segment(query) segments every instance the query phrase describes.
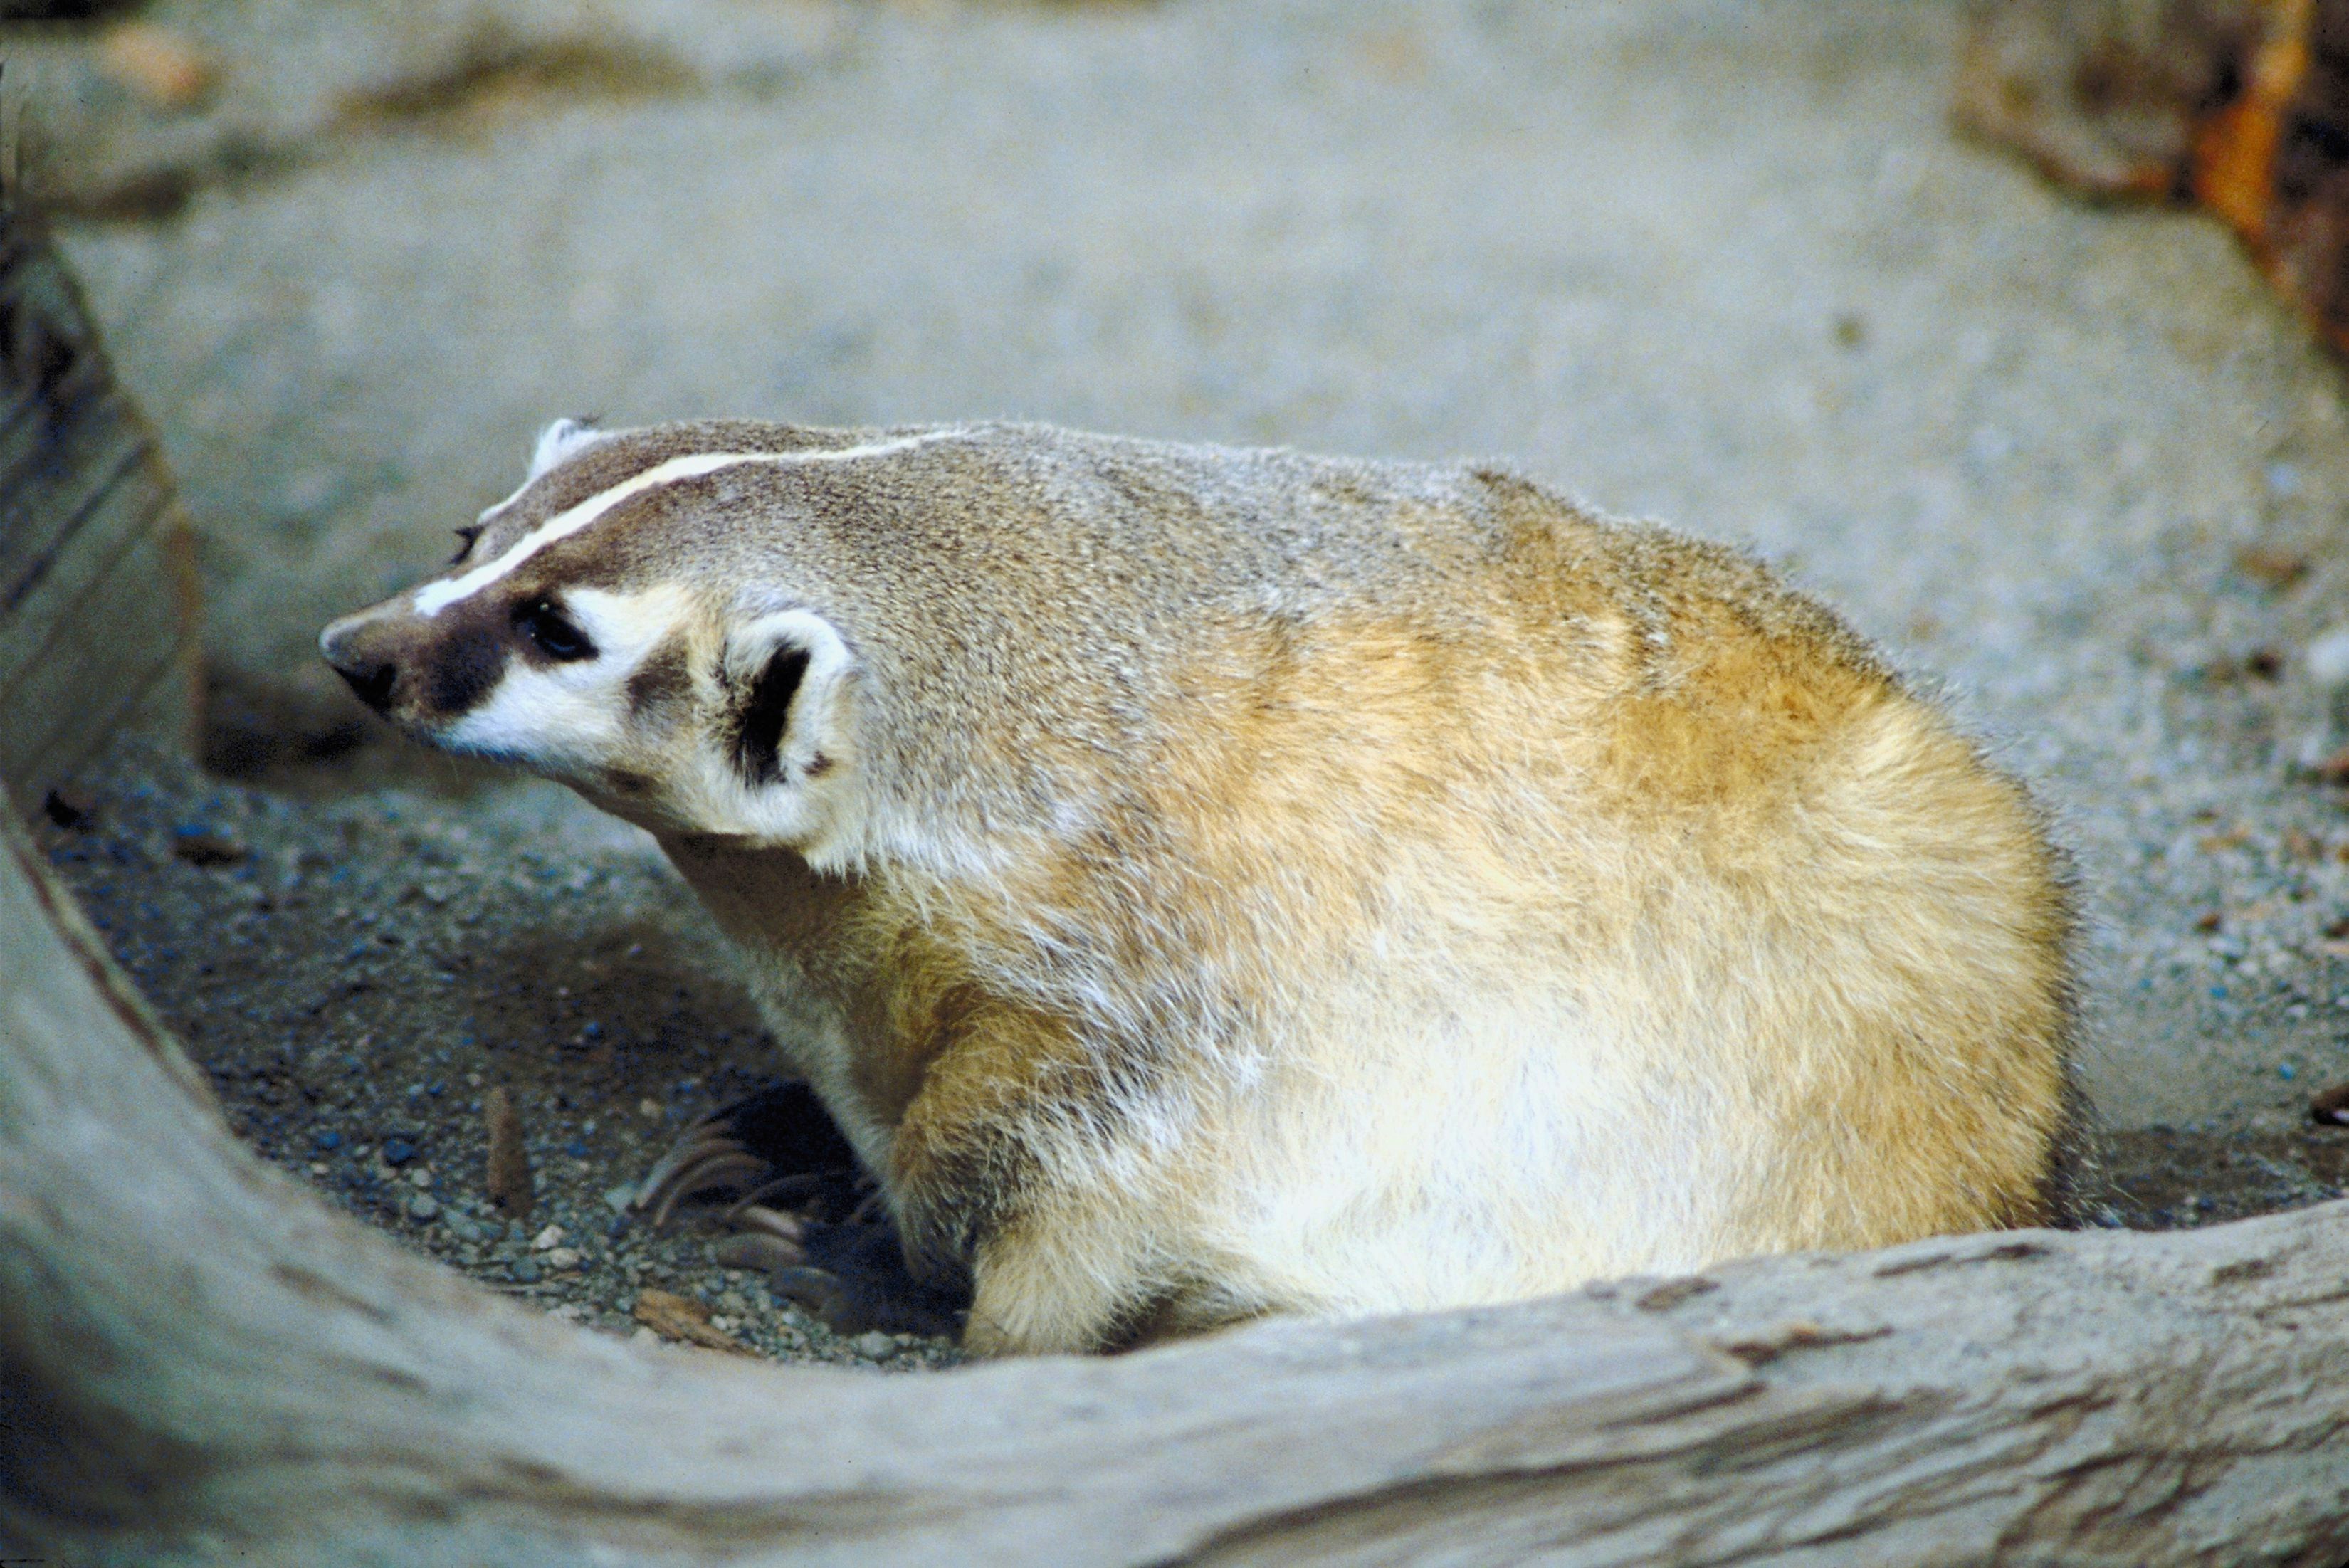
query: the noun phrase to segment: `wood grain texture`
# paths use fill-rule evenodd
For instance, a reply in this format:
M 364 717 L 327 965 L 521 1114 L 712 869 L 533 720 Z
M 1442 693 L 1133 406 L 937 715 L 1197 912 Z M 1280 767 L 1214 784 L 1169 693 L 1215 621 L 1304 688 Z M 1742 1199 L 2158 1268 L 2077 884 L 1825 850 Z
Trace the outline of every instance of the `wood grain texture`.
M 154 716 L 182 740 L 191 733 L 196 698 L 193 637 L 196 605 L 191 540 L 151 433 L 115 381 L 77 292 L 37 220 L 19 203 L 0 202 L 0 776 L 28 806 L 101 745 L 134 713 Z
M 233 1141 L 180 1051 L 148 1014 L 11 823 L 0 869 L 0 1544 L 74 1563 L 1318 1563 L 1321 1562 L 2336 1563 L 2349 1554 L 2349 1239 L 2342 1203 L 2177 1235 L 2013 1233 L 1732 1266 L 1702 1280 L 1634 1281 L 1516 1308 L 1376 1322 L 1274 1324 L 1115 1360 L 1020 1360 L 923 1377 L 744 1366 L 736 1358 L 619 1343 L 498 1301 L 326 1207 Z

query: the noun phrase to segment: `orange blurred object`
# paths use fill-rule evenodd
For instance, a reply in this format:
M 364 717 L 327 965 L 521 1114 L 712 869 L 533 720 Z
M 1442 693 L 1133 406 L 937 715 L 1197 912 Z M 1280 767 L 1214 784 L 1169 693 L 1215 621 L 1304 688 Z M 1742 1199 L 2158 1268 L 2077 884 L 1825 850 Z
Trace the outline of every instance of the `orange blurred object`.
M 2349 353 L 2349 0 L 2005 0 L 1983 13 L 1966 47 L 1952 109 L 1961 129 L 2022 153 L 2052 179 L 2093 196 L 2190 200 L 2214 211 L 2241 237 L 2270 278 L 2335 349 Z
M 181 111 L 201 108 L 212 96 L 219 75 L 211 54 L 181 34 L 158 25 L 132 22 L 110 28 L 98 49 L 97 65 L 108 78 L 160 109 Z

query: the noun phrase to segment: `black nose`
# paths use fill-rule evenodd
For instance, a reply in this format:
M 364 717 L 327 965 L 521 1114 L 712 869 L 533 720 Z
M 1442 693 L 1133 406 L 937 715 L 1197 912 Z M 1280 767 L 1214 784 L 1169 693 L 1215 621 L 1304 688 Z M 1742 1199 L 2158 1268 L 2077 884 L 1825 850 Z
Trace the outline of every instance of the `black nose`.
M 383 646 L 387 640 L 380 628 L 366 616 L 352 616 L 329 626 L 321 635 L 319 645 L 322 655 L 366 705 L 379 713 L 388 710 L 398 677 L 398 664 Z
M 398 674 L 397 665 L 388 661 L 357 660 L 347 664 L 338 663 L 334 666 L 359 698 L 374 710 L 383 713 L 389 705 Z

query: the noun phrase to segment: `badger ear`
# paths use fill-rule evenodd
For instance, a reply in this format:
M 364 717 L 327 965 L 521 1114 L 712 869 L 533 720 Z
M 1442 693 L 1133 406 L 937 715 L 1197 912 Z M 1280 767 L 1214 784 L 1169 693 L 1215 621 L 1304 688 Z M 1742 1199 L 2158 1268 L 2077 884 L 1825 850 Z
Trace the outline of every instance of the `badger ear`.
M 855 664 L 847 644 L 830 622 L 811 611 L 793 609 L 765 614 L 732 629 L 726 637 L 719 677 L 730 710 L 725 733 L 730 762 L 745 783 L 752 788 L 801 783 L 822 777 L 849 758 L 848 698 Z
M 554 421 L 542 431 L 532 453 L 525 481 L 534 480 L 577 452 L 606 438 L 605 433 L 595 428 L 589 420 L 563 418 Z

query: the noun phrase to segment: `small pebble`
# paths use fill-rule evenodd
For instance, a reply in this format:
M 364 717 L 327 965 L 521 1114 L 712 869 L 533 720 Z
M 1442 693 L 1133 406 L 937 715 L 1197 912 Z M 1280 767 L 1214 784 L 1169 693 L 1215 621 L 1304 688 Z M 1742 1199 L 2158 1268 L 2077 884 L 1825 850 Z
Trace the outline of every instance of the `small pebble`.
M 561 1225 L 549 1223 L 533 1237 L 530 1243 L 533 1250 L 543 1252 L 557 1247 L 564 1240 L 566 1233 Z
M 895 1354 L 899 1347 L 895 1338 L 885 1333 L 874 1329 L 860 1335 L 851 1341 L 851 1347 L 858 1354 L 869 1358 L 879 1359 Z
M 94 823 L 96 809 L 93 799 L 85 792 L 66 786 L 48 791 L 43 802 L 44 814 L 57 828 L 77 830 L 85 830 Z
M 396 1167 L 406 1164 L 415 1159 L 418 1151 L 415 1144 L 409 1138 L 400 1135 L 392 1135 L 386 1138 L 382 1145 L 381 1157 L 386 1163 Z
M 2349 686 L 2349 625 L 2333 627 L 2312 640 L 2303 650 L 2303 665 L 2311 680 L 2319 686 L 2329 691 Z
M 196 866 L 217 867 L 234 864 L 245 858 L 246 851 L 243 843 L 203 824 L 182 824 L 173 830 L 173 852 L 181 860 Z
M 546 1266 L 558 1272 L 577 1269 L 583 1262 L 583 1254 L 576 1249 L 567 1246 L 555 1246 L 544 1253 L 543 1262 Z
M 441 1212 L 441 1207 L 438 1201 L 428 1195 L 419 1195 L 409 1204 L 409 1213 L 416 1220 L 428 1222 L 439 1217 Z
M 2309 559 L 2302 552 L 2270 545 L 2254 545 L 2238 552 L 2234 558 L 2235 567 L 2250 581 L 2271 592 L 2281 592 L 2293 586 L 2307 573 Z

